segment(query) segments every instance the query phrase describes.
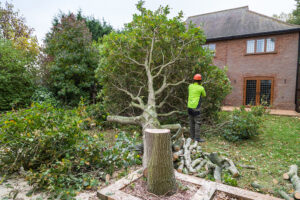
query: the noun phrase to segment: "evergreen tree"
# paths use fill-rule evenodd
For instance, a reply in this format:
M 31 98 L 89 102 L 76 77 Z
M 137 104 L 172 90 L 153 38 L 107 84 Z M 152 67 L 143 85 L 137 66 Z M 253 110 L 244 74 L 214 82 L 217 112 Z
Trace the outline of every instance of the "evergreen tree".
M 96 95 L 96 82 L 94 76 L 94 71 L 98 63 L 98 54 L 97 50 L 92 43 L 92 35 L 88 28 L 84 20 L 78 20 L 73 13 L 66 15 L 62 15 L 54 20 L 52 29 L 46 36 L 45 43 L 45 47 L 44 51 L 48 57 L 45 68 L 49 71 L 49 76 L 47 80 L 49 88 L 50 88 L 58 100 L 59 100 L 65 105 L 76 106 L 79 102 L 81 97 L 89 101 L 95 101 Z

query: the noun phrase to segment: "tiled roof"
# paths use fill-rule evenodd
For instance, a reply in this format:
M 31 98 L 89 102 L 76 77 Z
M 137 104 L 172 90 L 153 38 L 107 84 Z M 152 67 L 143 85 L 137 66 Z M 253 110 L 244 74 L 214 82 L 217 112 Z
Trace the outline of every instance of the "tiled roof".
M 238 8 L 226 10 L 210 13 L 193 16 L 189 17 L 186 21 L 187 23 L 191 22 L 201 27 L 204 31 L 208 40 L 234 37 L 239 36 L 244 36 L 257 34 L 262 33 L 279 32 L 300 31 L 300 26 L 296 25 L 289 24 L 271 17 L 266 16 L 249 10 L 248 6 Z

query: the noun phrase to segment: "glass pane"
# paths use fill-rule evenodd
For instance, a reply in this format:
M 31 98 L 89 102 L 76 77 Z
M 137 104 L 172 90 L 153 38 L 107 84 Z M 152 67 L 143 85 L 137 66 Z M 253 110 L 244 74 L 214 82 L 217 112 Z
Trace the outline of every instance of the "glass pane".
M 256 87 L 257 81 L 255 80 L 247 80 L 246 83 L 246 105 L 256 105 Z
M 259 39 L 261 40 L 257 40 L 256 47 L 256 52 L 259 53 L 264 52 L 264 39 Z
M 215 56 L 215 54 L 216 44 L 209 44 L 209 50 L 212 51 L 213 51 L 213 55 Z
M 209 44 L 209 50 L 214 51 L 215 51 L 216 45 L 217 44 Z
M 270 105 L 271 92 L 271 88 L 272 82 L 271 80 L 261 80 L 260 83 L 260 104 L 265 105 Z
M 272 38 L 268 38 L 267 41 L 266 51 L 269 52 L 273 52 L 275 49 L 275 40 Z
M 254 53 L 254 48 L 255 40 L 248 40 L 247 43 L 247 53 Z
M 203 48 L 208 48 L 208 45 L 202 45 Z

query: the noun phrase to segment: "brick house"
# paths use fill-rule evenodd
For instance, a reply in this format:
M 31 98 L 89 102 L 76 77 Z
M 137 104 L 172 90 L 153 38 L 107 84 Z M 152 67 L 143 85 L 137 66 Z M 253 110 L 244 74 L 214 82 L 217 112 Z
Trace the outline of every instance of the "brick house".
M 278 20 L 249 10 L 248 6 L 188 17 L 187 23 L 191 22 L 201 27 L 206 35 L 207 39 L 206 47 L 214 51 L 214 64 L 220 67 L 228 66 L 228 73 L 233 89 L 231 94 L 226 97 L 225 105 L 237 106 L 244 105 L 255 105 L 259 104 L 263 101 L 269 103 L 274 108 L 278 109 L 299 110 L 300 100 L 300 84 L 299 59 L 299 38 L 300 26 L 289 24 Z

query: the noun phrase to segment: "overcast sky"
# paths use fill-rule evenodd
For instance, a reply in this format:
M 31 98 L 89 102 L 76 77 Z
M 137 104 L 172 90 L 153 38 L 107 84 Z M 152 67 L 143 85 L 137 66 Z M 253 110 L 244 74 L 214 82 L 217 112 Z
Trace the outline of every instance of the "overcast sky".
M 119 29 L 123 27 L 123 24 L 131 21 L 133 15 L 136 11 L 135 4 L 139 1 L 135 0 L 7 0 L 15 5 L 15 8 L 19 10 L 21 14 L 26 18 L 27 25 L 35 29 L 35 33 L 41 43 L 45 35 L 50 30 L 52 18 L 59 13 L 59 9 L 63 12 L 77 12 L 78 9 L 82 9 L 84 15 L 93 16 L 99 19 L 104 19 L 108 22 L 115 28 Z M 295 0 L 146 0 L 145 7 L 154 10 L 160 5 L 169 5 L 171 9 L 171 16 L 176 15 L 181 10 L 183 11 L 185 19 L 189 16 L 211 12 L 244 6 L 249 6 L 249 9 L 269 16 L 283 12 L 287 13 L 292 11 L 295 7 Z M 3 4 L 6 0 L 0 0 Z

